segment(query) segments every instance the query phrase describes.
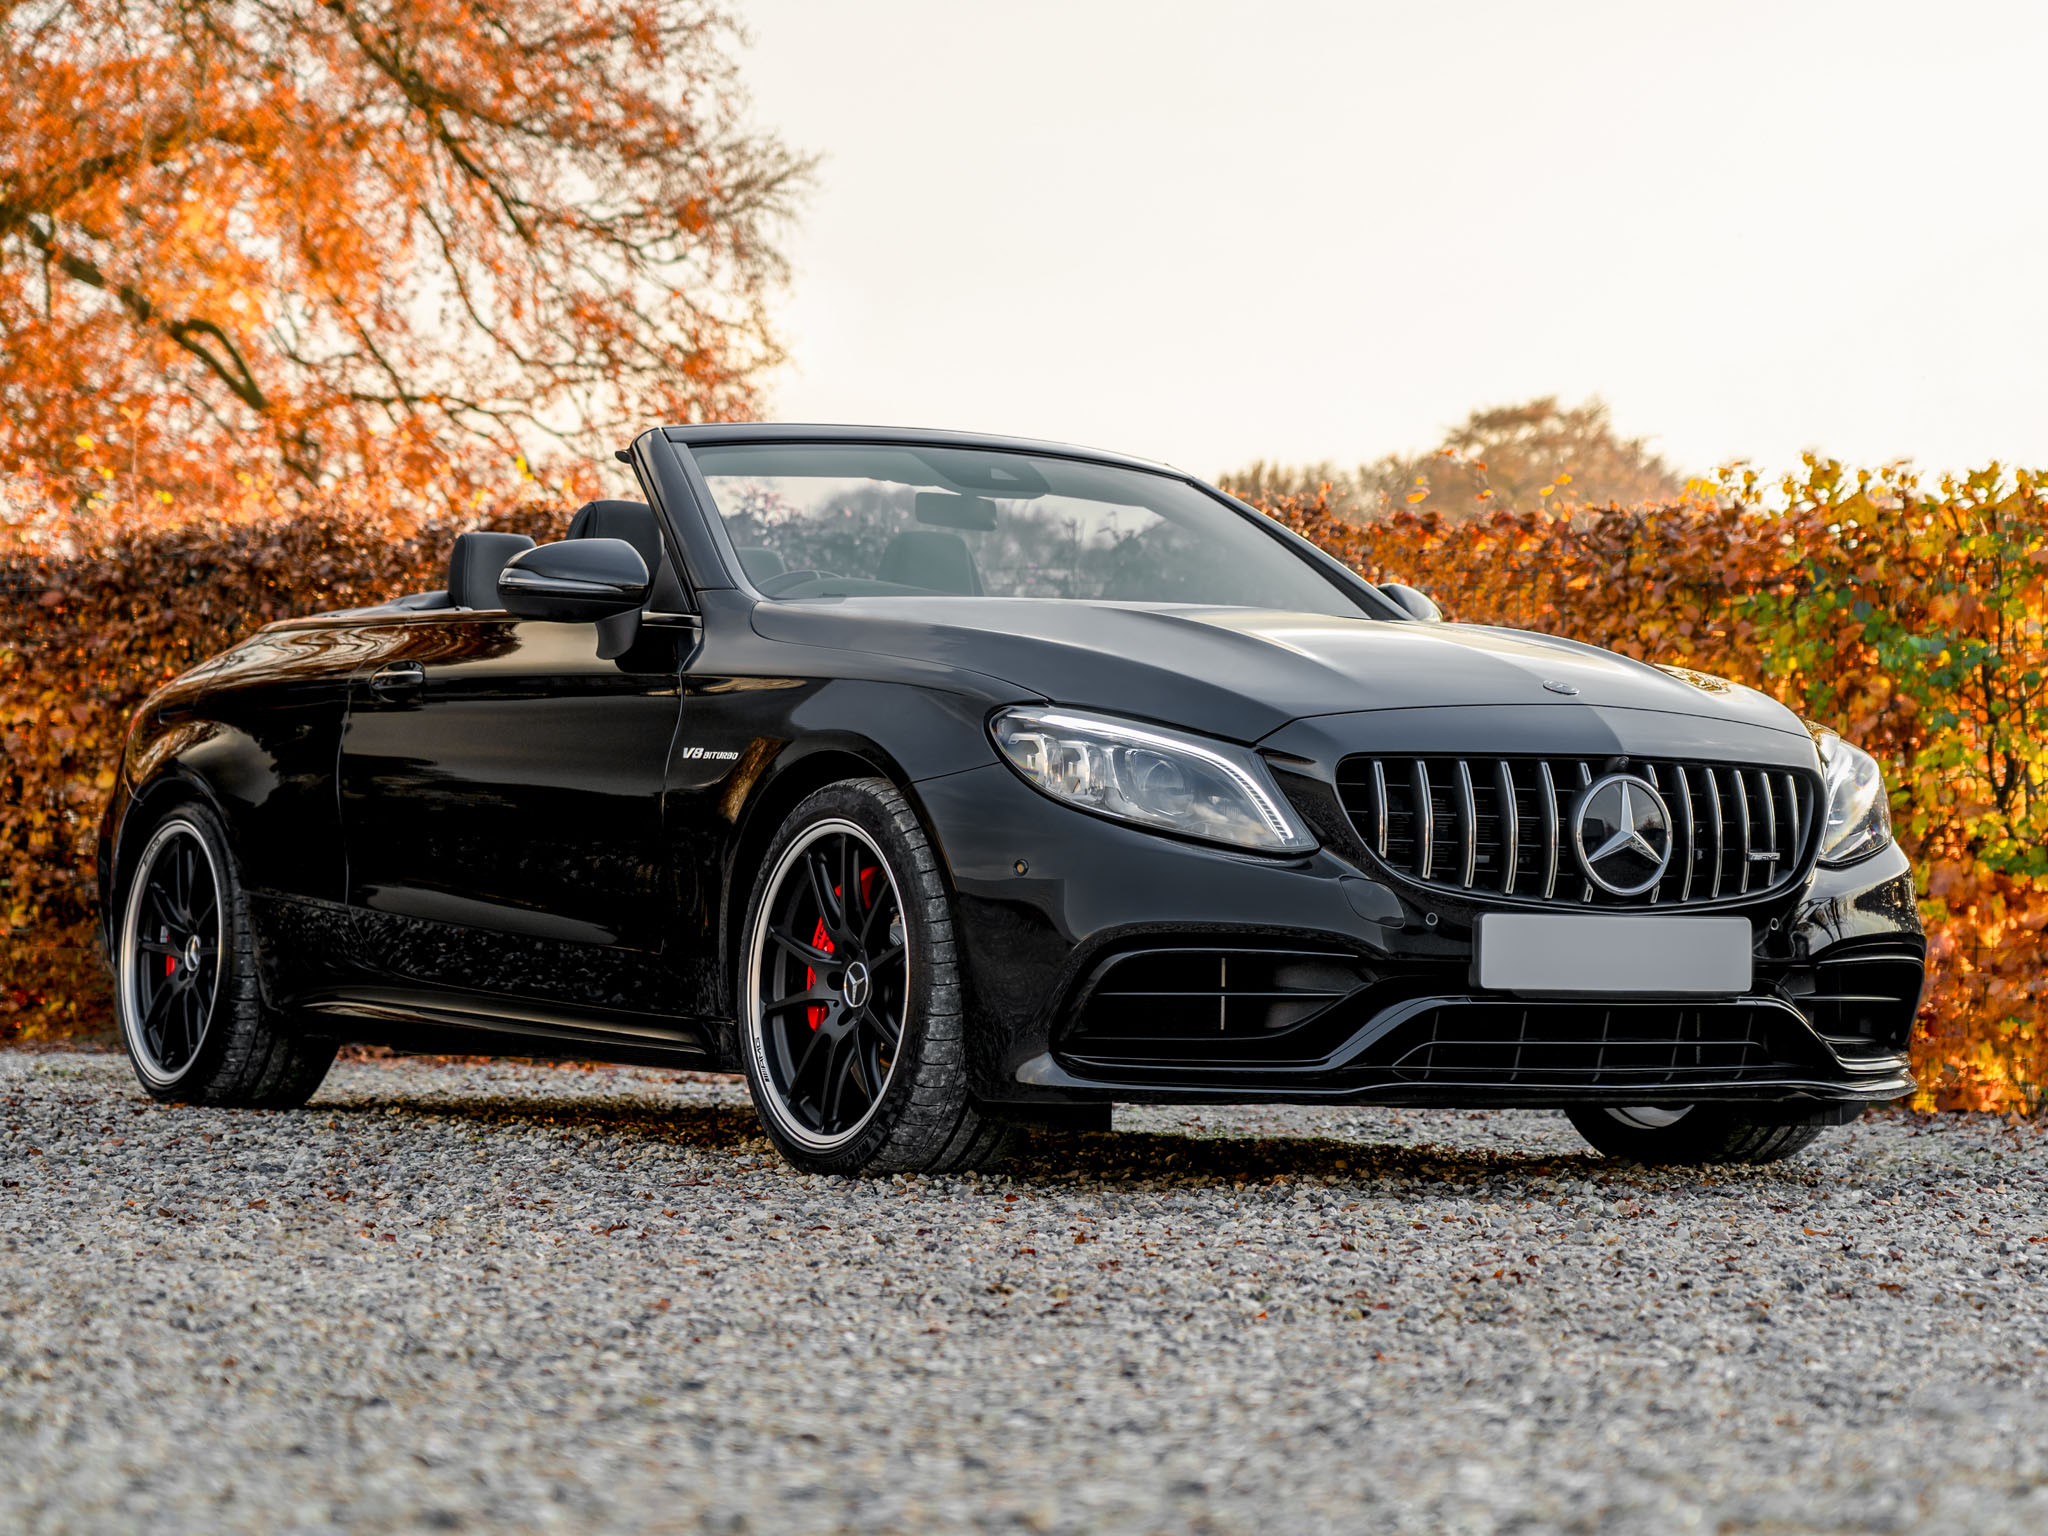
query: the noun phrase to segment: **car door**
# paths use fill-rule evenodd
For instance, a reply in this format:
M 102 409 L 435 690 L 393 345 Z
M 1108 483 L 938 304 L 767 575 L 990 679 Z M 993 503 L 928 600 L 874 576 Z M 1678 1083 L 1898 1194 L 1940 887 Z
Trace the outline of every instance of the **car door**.
M 672 899 L 662 838 L 663 783 L 679 715 L 679 677 L 695 628 L 649 624 L 626 657 L 600 658 L 597 625 L 514 620 L 501 612 L 451 611 L 376 627 L 374 656 L 353 678 L 341 752 L 340 787 L 349 897 L 363 948 L 387 976 L 509 998 L 560 1002 L 583 1009 L 686 1013 L 658 961 Z

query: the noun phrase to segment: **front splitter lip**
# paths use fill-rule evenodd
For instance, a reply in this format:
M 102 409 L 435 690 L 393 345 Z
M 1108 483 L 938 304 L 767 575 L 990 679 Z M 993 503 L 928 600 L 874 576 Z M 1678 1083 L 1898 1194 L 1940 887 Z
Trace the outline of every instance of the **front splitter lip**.
M 1792 1075 L 1719 1084 L 1692 1084 L 1679 1088 L 1628 1087 L 1563 1090 L 1506 1083 L 1467 1083 L 1451 1087 L 1405 1084 L 1317 1086 L 1235 1078 L 1226 1083 L 1162 1082 L 1156 1075 L 1145 1080 L 1120 1080 L 1107 1075 L 1079 1075 L 1047 1054 L 1029 1060 L 1016 1076 L 1020 1085 L 1056 1092 L 1070 1099 L 1162 1104 L 1340 1104 L 1443 1108 L 1554 1108 L 1806 1100 L 1825 1103 L 1887 1103 L 1911 1095 L 1918 1087 L 1903 1059 L 1882 1075 L 1849 1081 Z

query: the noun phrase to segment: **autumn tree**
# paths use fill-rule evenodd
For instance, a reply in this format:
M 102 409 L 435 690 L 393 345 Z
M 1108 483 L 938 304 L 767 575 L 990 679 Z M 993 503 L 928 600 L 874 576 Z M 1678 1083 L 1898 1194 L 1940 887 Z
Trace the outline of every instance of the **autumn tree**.
M 1454 518 L 1491 507 L 1528 508 L 1550 500 L 1591 507 L 1669 501 L 1683 490 L 1679 476 L 1640 438 L 1622 438 L 1614 432 L 1608 407 L 1597 398 L 1569 408 L 1550 396 L 1515 405 L 1474 410 L 1431 451 L 1394 455 L 1348 470 L 1331 463 L 1291 466 L 1260 461 L 1223 477 L 1235 490 L 1263 497 L 1313 496 L 1320 484 L 1329 483 L 1336 509 L 1351 516 L 1372 515 L 1399 506 L 1423 503 Z
M 763 307 L 784 272 L 775 237 L 809 171 L 808 161 L 746 123 L 730 18 L 703 0 L 131 0 L 0 0 L 0 72 L 9 119 L 0 144 L 0 471 L 63 472 L 88 438 L 166 484 L 193 483 L 230 468 L 317 486 L 373 466 L 423 483 L 431 476 L 601 448 L 647 420 L 725 418 L 752 410 L 761 373 L 778 356 Z

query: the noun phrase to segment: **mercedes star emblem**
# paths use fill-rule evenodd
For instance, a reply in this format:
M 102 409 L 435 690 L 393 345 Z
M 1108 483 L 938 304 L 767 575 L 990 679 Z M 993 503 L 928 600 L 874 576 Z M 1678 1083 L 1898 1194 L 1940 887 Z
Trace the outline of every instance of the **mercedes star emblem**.
M 1673 849 L 1671 816 L 1661 794 L 1644 779 L 1625 773 L 1612 773 L 1592 783 L 1579 795 L 1573 817 L 1574 845 L 1581 866 L 1595 886 L 1612 895 L 1629 898 L 1651 890 L 1664 875 Z

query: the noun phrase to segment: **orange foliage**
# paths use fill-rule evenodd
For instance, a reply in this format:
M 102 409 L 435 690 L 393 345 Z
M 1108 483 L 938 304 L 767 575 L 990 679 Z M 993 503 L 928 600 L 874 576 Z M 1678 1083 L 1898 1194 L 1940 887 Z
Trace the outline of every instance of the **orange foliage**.
M 476 470 L 491 480 L 564 444 L 588 459 L 645 422 L 746 415 L 761 368 L 775 359 L 762 301 L 783 270 L 770 237 L 809 167 L 771 138 L 747 131 L 726 47 L 732 28 L 705 0 L 530 0 L 507 8 L 454 0 L 309 0 L 54 0 L 0 7 L 0 92 L 9 118 L 0 142 L 0 475 L 26 468 L 66 477 L 76 502 L 98 487 L 96 448 L 168 499 L 182 487 L 223 490 L 224 469 L 326 486 L 367 469 L 414 487 Z

